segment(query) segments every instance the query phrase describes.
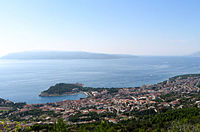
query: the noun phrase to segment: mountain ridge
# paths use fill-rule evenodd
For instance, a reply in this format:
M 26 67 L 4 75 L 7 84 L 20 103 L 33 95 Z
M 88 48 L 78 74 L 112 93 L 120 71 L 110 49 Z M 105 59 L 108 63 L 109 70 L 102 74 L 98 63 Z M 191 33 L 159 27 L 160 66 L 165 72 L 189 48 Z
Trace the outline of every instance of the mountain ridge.
M 133 55 L 121 54 L 115 54 L 97 53 L 88 52 L 76 51 L 24 51 L 26 52 L 21 52 L 11 53 L 1 57 L 0 59 L 23 59 L 27 60 L 34 59 L 113 59 L 128 58 L 137 57 Z
M 199 51 L 197 52 L 196 52 L 190 55 L 190 56 L 195 57 L 200 57 L 200 51 Z

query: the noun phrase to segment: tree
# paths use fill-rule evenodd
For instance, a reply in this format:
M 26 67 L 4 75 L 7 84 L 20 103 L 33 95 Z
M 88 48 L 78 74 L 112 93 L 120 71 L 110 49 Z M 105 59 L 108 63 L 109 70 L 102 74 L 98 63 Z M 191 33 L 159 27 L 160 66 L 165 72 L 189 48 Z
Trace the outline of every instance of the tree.
M 57 122 L 54 123 L 52 132 L 68 132 L 67 128 L 62 118 L 59 118 Z

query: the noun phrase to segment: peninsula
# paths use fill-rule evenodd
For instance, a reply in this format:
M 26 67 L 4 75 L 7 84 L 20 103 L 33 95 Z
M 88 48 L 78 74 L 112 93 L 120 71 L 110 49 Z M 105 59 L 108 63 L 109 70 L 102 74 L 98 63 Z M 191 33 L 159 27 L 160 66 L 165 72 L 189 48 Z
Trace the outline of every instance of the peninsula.
M 82 87 L 83 89 L 83 84 L 76 83 L 74 84 L 70 84 L 61 83 L 57 84 L 55 86 L 51 86 L 49 89 L 42 92 L 41 93 L 39 96 L 43 97 L 52 96 L 61 96 L 65 95 L 74 94 L 81 92 Z
M 73 94 L 84 93 L 89 96 L 91 95 L 91 91 L 92 93 L 96 92 L 98 92 L 96 93 L 101 92 L 105 90 L 109 91 L 110 93 L 114 93 L 120 89 L 121 88 L 98 88 L 88 87 L 84 87 L 84 85 L 80 83 L 59 83 L 54 86 L 51 86 L 48 90 L 42 91 L 40 95 L 38 96 L 44 97 L 57 96 L 61 96 Z

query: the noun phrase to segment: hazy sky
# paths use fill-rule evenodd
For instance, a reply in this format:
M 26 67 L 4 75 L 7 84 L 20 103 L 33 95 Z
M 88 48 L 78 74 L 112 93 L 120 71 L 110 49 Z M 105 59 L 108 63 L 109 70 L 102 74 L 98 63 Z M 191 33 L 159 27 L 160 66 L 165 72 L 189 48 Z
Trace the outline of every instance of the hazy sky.
M 200 0 L 0 0 L 0 55 L 3 55 L 12 52 L 35 50 L 55 50 L 78 51 L 100 52 L 109 53 L 119 53 L 141 55 L 180 55 L 189 54 L 193 52 L 200 51 Z

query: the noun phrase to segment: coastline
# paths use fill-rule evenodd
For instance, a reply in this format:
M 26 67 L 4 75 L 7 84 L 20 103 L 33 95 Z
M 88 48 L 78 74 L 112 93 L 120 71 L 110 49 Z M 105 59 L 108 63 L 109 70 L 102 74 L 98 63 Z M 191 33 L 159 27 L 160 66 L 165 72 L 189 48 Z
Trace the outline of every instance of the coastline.
M 73 93 L 69 93 L 59 94 L 61 95 L 57 94 L 50 94 L 42 95 L 42 93 L 38 96 L 43 97 L 58 97 L 71 95 L 84 94 L 88 97 L 89 96 L 87 92 L 80 91 L 80 92 Z

